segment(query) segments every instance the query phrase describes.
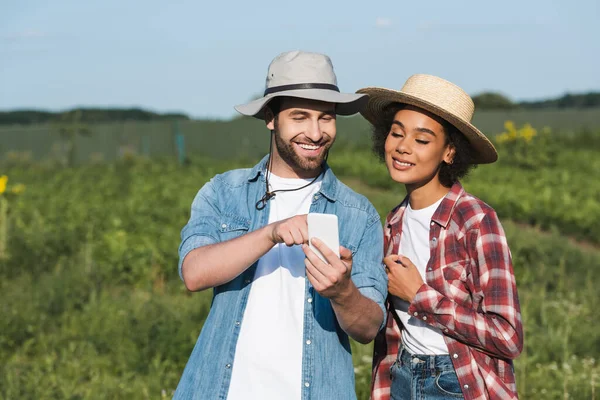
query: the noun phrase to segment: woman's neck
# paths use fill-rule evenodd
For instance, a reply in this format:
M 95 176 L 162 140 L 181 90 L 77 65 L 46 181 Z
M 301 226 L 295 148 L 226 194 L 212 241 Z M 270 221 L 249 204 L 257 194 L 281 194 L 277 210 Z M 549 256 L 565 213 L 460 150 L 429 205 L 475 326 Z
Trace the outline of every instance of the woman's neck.
M 440 179 L 434 179 L 423 185 L 405 185 L 409 198 L 411 208 L 416 210 L 425 208 L 435 203 L 446 195 L 450 190 L 450 188 L 443 186 L 439 180 Z

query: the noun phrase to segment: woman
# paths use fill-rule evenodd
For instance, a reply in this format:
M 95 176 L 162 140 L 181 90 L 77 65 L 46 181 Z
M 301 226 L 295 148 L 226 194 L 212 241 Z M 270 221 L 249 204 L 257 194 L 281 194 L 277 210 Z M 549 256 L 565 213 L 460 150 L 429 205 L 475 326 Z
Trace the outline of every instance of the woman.
M 374 149 L 385 162 L 392 179 L 406 187 L 407 197 L 388 215 L 385 228 L 385 267 L 389 277 L 388 320 L 386 329 L 381 331 L 375 341 L 373 373 L 372 399 L 517 399 L 517 394 L 512 362 L 521 352 L 523 344 L 521 315 L 511 257 L 504 232 L 495 212 L 491 207 L 465 191 L 459 181 L 476 164 L 494 163 L 497 159 L 496 150 L 489 140 L 471 123 L 474 107 L 472 100 L 462 89 L 440 78 L 427 75 L 411 76 L 400 91 L 368 87 L 357 92 L 369 94 L 369 102 L 362 115 L 373 125 Z

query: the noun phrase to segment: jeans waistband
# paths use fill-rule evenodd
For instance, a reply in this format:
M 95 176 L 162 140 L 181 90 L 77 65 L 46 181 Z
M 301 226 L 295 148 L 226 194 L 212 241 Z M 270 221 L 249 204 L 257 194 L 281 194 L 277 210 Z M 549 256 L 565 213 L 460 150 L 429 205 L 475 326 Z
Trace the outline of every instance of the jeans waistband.
M 402 345 L 399 350 L 398 355 L 398 361 L 403 365 L 408 365 L 414 370 L 429 370 L 433 376 L 437 371 L 450 370 L 454 370 L 453 364 L 449 355 L 433 355 L 413 354 Z

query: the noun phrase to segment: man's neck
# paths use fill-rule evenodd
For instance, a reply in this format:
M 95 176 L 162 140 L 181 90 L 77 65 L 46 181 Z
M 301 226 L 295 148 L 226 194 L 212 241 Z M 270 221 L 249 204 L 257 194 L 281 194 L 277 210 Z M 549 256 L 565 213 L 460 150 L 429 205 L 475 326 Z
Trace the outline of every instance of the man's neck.
M 311 179 L 316 177 L 320 175 L 322 171 L 322 166 L 314 170 L 307 171 L 307 170 L 300 169 L 290 165 L 281 159 L 273 158 L 271 167 L 269 171 L 275 175 L 282 178 L 303 179 Z

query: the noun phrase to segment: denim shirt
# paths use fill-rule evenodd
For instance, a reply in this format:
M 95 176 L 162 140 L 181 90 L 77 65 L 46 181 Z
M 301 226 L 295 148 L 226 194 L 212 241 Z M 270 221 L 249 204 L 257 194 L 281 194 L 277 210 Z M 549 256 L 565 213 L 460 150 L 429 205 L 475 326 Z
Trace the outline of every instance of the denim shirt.
M 175 399 L 227 399 L 237 342 L 257 264 L 256 262 L 231 282 L 213 288 L 213 300 L 209 314 L 186 366 L 174 396 Z M 179 274 L 185 257 L 192 249 L 232 239 L 265 226 L 269 216 L 269 204 L 261 211 L 254 206 L 264 193 L 266 157 L 252 169 L 233 170 L 216 176 L 199 191 L 192 205 L 191 218 L 181 233 L 182 242 L 179 248 Z M 365 197 L 354 192 L 336 178 L 332 171 L 326 166 L 321 188 L 313 197 L 310 212 L 337 214 L 339 223 L 340 244 L 352 251 L 353 259 L 351 278 L 361 293 L 378 304 L 385 316 L 384 301 L 387 295 L 387 277 L 382 266 L 383 252 L 383 233 L 379 216 L 373 206 Z M 315 399 L 355 399 L 354 369 L 348 335 L 340 328 L 329 299 L 320 296 L 306 278 L 305 295 L 302 370 L 302 400 Z

